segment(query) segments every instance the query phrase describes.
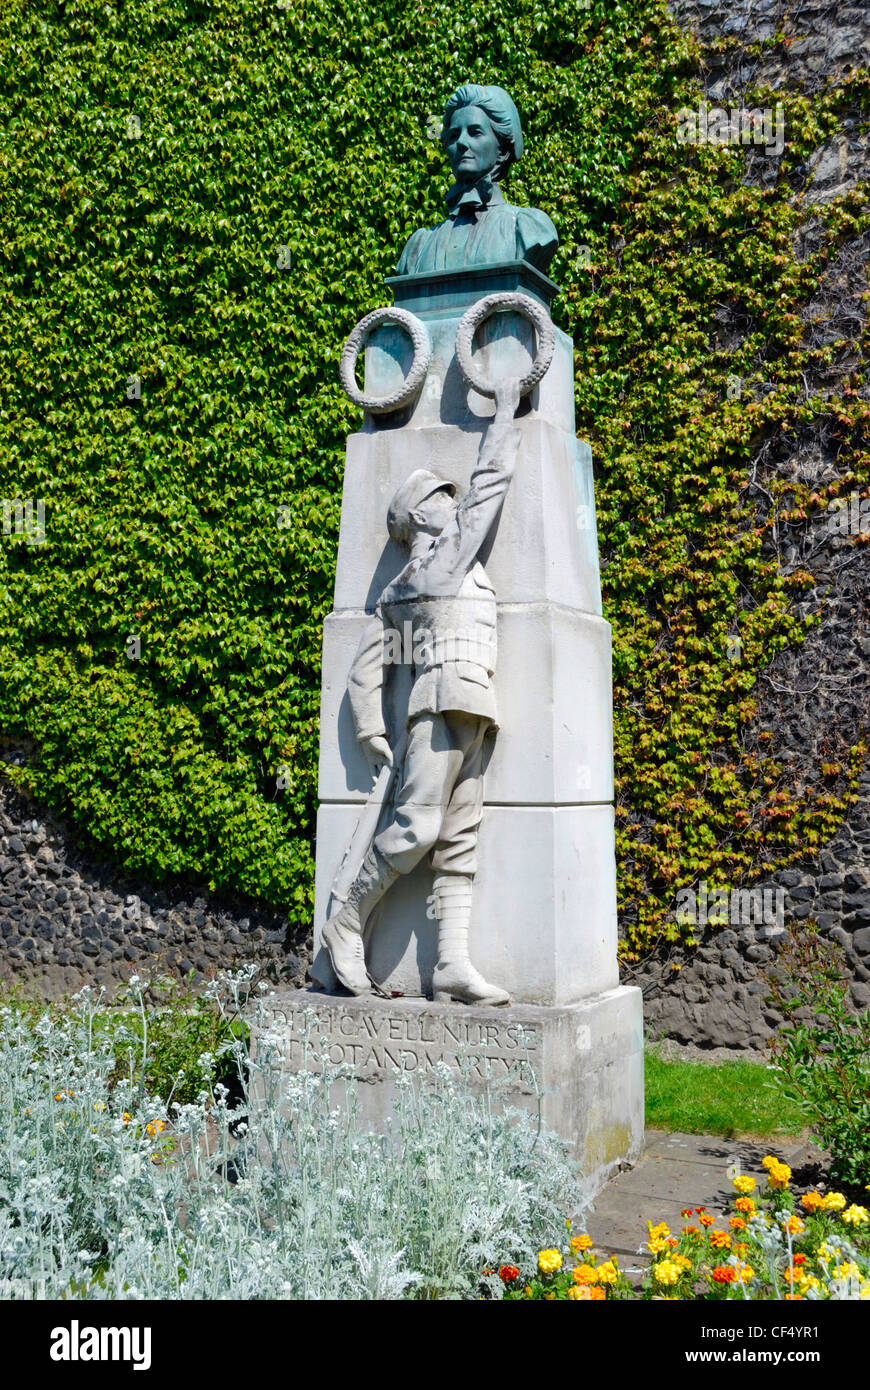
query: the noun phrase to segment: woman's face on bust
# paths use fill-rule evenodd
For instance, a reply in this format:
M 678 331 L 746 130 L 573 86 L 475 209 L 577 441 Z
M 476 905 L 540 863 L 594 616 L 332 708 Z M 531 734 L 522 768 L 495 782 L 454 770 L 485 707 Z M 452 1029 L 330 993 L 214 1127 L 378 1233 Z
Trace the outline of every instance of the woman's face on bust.
M 483 175 L 492 171 L 498 162 L 500 153 L 499 143 L 487 115 L 478 106 L 467 106 L 457 110 L 452 114 L 444 143 L 453 174 L 457 182 L 473 184 Z

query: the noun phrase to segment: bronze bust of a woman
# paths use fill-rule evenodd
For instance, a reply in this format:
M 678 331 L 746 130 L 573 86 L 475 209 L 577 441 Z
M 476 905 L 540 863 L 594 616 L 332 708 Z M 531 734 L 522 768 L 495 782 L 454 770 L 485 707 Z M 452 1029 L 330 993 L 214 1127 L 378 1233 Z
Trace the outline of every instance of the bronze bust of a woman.
M 447 195 L 448 217 L 436 227 L 417 230 L 407 242 L 397 267 L 397 275 L 408 275 L 525 260 L 545 272 L 559 243 L 552 220 L 542 210 L 507 204 L 497 184 L 522 153 L 523 143 L 518 112 L 508 93 L 498 86 L 463 85 L 449 98 L 445 110 L 441 138 L 456 182 Z

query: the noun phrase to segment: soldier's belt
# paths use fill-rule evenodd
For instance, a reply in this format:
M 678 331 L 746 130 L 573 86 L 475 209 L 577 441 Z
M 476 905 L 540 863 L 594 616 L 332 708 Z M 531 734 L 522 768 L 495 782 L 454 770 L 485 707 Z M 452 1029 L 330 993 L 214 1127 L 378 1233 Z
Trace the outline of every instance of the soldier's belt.
M 467 634 L 456 633 L 435 637 L 415 637 L 414 663 L 422 670 L 457 662 L 465 662 L 481 666 L 492 676 L 496 665 L 497 645 L 489 634 L 479 637 Z

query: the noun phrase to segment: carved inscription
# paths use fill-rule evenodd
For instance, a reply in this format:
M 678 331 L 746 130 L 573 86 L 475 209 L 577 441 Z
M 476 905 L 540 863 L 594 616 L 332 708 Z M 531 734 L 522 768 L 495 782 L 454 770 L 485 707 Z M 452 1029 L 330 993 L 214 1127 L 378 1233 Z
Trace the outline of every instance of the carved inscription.
M 515 1077 L 518 1083 L 531 1081 L 540 1048 L 540 1034 L 536 1024 L 516 1022 L 482 1022 L 457 1016 L 448 1019 L 421 1012 L 386 1013 L 318 1007 L 306 1041 L 302 1041 L 307 1027 L 303 1011 L 276 1012 L 288 1025 L 288 1056 L 294 1066 L 317 1065 L 324 1057 L 331 1065 L 349 1065 L 360 1079 L 370 1079 L 396 1070 L 427 1075 L 442 1061 L 456 1070 L 465 1067 L 474 1079 Z

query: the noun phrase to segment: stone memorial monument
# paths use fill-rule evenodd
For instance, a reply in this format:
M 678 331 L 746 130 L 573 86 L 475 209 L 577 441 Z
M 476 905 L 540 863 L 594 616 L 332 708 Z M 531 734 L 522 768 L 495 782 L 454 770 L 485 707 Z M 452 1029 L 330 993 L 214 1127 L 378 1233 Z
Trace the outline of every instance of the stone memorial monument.
M 348 438 L 334 607 L 324 628 L 313 991 L 272 995 L 272 1010 L 286 1018 L 292 1058 L 305 1008 L 316 1008 L 332 1060 L 348 1062 L 365 1085 L 364 1111 L 375 1124 L 388 1108 L 394 1067 L 421 1074 L 465 1050 L 480 1075 L 508 1076 L 514 1103 L 542 1104 L 544 1119 L 572 1144 L 590 1191 L 640 1150 L 644 1133 L 641 992 L 618 985 L 613 802 L 610 630 L 601 613 L 591 454 L 575 437 L 572 342 L 551 322 L 548 306 L 558 287 L 545 275 L 557 246 L 557 231 L 544 211 L 508 204 L 498 184 L 523 151 L 519 115 L 506 91 L 468 84 L 449 97 L 441 137 L 454 177 L 443 223 L 413 233 L 388 284 L 396 304 L 365 316 L 349 339 L 340 363 L 343 387 L 362 411 L 362 428 Z M 364 389 L 357 384 L 356 366 L 364 351 Z

